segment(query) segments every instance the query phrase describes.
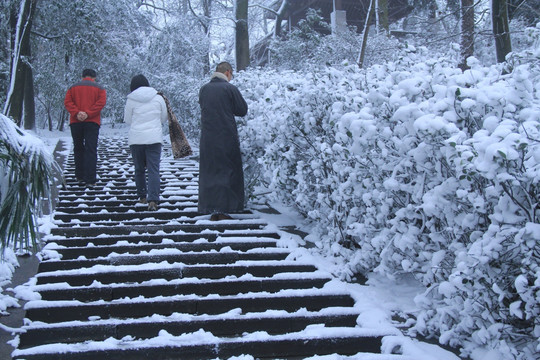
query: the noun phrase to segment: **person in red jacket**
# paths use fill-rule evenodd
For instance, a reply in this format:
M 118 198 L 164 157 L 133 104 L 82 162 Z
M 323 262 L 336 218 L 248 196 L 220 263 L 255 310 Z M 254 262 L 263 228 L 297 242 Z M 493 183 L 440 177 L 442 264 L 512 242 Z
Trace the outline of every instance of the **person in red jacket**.
M 90 69 L 84 69 L 82 75 L 82 80 L 71 86 L 66 93 L 64 104 L 70 115 L 70 127 L 74 145 L 75 175 L 79 183 L 92 188 L 96 182 L 97 151 L 99 130 L 101 123 L 101 111 L 106 103 L 106 92 L 104 88 L 96 83 L 97 71 Z

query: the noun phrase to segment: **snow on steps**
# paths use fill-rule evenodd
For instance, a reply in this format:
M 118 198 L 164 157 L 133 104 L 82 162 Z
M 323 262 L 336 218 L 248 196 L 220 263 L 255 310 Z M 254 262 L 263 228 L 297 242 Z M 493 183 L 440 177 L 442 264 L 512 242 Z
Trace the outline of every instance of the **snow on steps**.
M 150 212 L 136 202 L 133 171 L 126 144 L 120 139 L 102 138 L 99 150 L 98 184 L 94 189 L 85 189 L 74 183 L 72 155 L 66 170 L 67 189 L 60 191 L 60 200 L 54 215 L 56 227 L 52 231 L 32 290 L 39 293 L 42 299 L 27 302 L 25 333 L 21 334 L 18 349 L 13 352 L 13 359 L 221 359 L 248 354 L 256 358 L 297 359 L 326 354 L 356 355 L 358 359 L 395 359 L 404 357 L 379 354 L 382 338 L 388 332 L 357 327 L 358 312 L 350 295 L 333 291 L 330 276 L 312 266 L 292 258 L 287 250 L 277 247 L 278 233 L 267 229 L 267 224 L 249 212 L 235 216 L 236 220 L 212 222 L 197 213 L 197 164 L 195 160 L 162 160 L 162 199 L 158 212 Z

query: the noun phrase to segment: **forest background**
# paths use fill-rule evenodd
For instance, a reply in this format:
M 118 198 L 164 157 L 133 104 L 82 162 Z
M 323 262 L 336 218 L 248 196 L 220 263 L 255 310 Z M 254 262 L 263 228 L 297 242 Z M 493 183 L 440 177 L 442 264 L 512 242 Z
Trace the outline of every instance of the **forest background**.
M 66 130 L 68 117 L 62 104 L 67 87 L 79 79 L 82 68 L 95 68 L 109 95 L 103 114 L 103 123 L 114 127 L 120 122 L 131 76 L 143 72 L 153 86 L 167 94 L 189 138 L 197 145 L 199 120 L 198 91 L 218 61 L 229 60 L 238 69 L 234 81 L 249 102 L 250 114 L 238 124 L 244 154 L 248 197 L 264 195 L 292 206 L 314 224 L 318 234 L 311 239 L 322 253 L 345 264 L 336 275 L 351 282 L 373 271 L 395 279 L 405 275 L 414 276 L 427 290 L 416 298 L 420 310 L 410 318 L 409 334 L 438 338 L 440 343 L 459 348 L 463 356 L 472 356 L 480 348 L 491 350 L 501 359 L 537 359 L 540 347 L 540 230 L 538 209 L 540 165 L 540 2 L 536 0 L 440 0 L 411 0 L 405 5 L 406 15 L 390 23 L 387 0 L 360 1 L 369 20 L 359 29 L 347 27 L 336 30 L 315 11 L 308 11 L 305 19 L 292 28 L 283 16 L 295 0 L 137 0 L 95 1 L 1 0 L 0 38 L 6 46 L 0 48 L 0 104 L 4 104 L 0 134 L 1 186 L 0 230 L 3 250 L 28 248 L 35 234 L 35 217 L 40 215 L 38 198 L 46 195 L 54 163 L 30 137 L 46 131 Z

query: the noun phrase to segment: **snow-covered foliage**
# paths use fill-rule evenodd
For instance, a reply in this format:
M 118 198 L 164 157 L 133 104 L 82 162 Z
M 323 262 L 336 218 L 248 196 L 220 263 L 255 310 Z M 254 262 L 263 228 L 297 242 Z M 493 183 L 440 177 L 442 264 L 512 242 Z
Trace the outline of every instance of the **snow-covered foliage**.
M 0 252 L 3 256 L 4 249 L 16 249 L 24 252 L 30 250 L 32 246 L 36 247 L 36 217 L 41 215 L 42 204 L 41 200 L 50 195 L 50 186 L 53 180 L 53 171 L 58 169 L 56 163 L 42 141 L 38 138 L 22 130 L 14 124 L 11 120 L 0 113 Z
M 430 336 L 438 335 L 441 343 L 462 347 L 466 356 L 475 347 L 495 348 L 506 359 L 529 359 L 540 350 L 540 215 L 538 209 L 540 165 L 540 27 L 528 30 L 536 45 L 528 51 L 513 55 L 509 62 L 513 70 L 505 75 L 501 66 L 484 67 L 474 58 L 469 59 L 470 70 L 463 72 L 445 58 L 431 59 L 426 48 L 409 47 L 399 60 L 361 70 L 351 66 L 340 69 L 330 67 L 308 72 L 287 72 L 251 71 L 239 75 L 236 80 L 248 101 L 250 110 L 240 129 L 246 160 L 248 177 L 266 186 L 280 199 L 295 207 L 316 223 L 320 234 L 317 246 L 328 255 L 344 258 L 348 265 L 340 276 L 352 279 L 356 274 L 374 271 L 391 276 L 411 272 L 428 288 L 417 300 L 422 309 L 413 331 Z
M 331 27 L 320 15 L 317 11 L 309 8 L 306 19 L 300 21 L 297 27 L 286 33 L 283 39 L 273 39 L 270 44 L 268 66 L 277 69 L 298 70 L 307 69 L 315 70 L 328 65 L 338 66 L 344 61 L 352 63 L 356 61 L 361 45 L 361 36 L 353 26 L 329 35 L 322 35 L 321 30 L 329 32 Z M 368 50 L 364 63 L 368 65 L 396 59 L 396 55 L 400 54 L 398 50 L 406 46 L 395 38 L 389 37 L 382 31 L 379 35 L 374 29 L 368 38 Z

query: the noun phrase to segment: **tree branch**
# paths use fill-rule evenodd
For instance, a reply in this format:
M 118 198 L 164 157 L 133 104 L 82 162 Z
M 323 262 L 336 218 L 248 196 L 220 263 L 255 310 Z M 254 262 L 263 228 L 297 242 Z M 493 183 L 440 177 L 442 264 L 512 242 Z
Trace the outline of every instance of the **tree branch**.
M 170 13 L 168 9 L 161 7 L 156 6 L 155 4 L 151 4 L 143 0 L 141 0 L 138 6 L 138 8 L 142 7 L 143 6 L 149 7 L 155 9 L 155 10 L 159 10 L 164 12 L 168 14 Z
M 249 7 L 257 7 L 267 11 L 270 12 L 276 16 L 278 15 L 278 12 L 272 9 L 267 7 L 260 4 L 253 4 L 248 6 Z

